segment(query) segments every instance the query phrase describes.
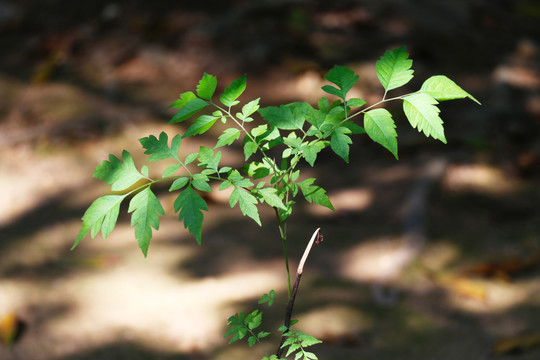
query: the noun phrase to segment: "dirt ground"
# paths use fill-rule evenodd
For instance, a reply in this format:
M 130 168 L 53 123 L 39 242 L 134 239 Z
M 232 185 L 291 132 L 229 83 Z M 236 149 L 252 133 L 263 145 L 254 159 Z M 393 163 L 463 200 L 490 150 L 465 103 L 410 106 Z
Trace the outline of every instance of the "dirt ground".
M 129 150 L 139 165 L 145 160 L 137 139 L 151 134 L 184 132 L 186 127 L 165 125 L 173 113 L 166 108 L 182 92 L 192 90 L 204 71 L 218 76 L 220 89 L 245 72 L 249 75 L 244 101 L 262 97 L 265 106 L 292 101 L 315 101 L 322 95 L 323 75 L 335 64 L 347 65 L 361 76 L 354 93 L 372 104 L 383 95 L 374 70 L 375 61 L 387 50 L 405 44 L 414 61 L 415 78 L 407 87 L 413 91 L 429 76 L 444 73 L 482 102 L 482 106 L 463 100 L 441 104 L 448 142 L 445 146 L 410 129 L 405 119 L 397 117 L 400 161 L 365 138 L 358 138 L 351 150 L 350 166 L 329 152 L 321 155 L 319 167 L 303 169 L 327 189 L 337 211 L 330 212 L 301 203 L 288 226 L 293 269 L 311 233 L 320 226 L 325 240 L 312 251 L 300 286 L 294 317 L 300 320 L 298 328 L 325 341 L 313 348 L 321 359 L 440 360 L 515 359 L 540 359 L 540 136 L 540 5 L 534 1 L 443 0 L 311 1 L 296 0 L 232 1 L 16 1 L 0 0 L 0 333 L 5 334 L 9 315 L 20 321 L 21 334 L 10 349 L 0 344 L 0 360 L 188 359 L 192 360 L 261 359 L 261 349 L 250 351 L 244 344 L 228 346 L 223 336 L 227 317 L 238 311 L 251 311 L 262 294 L 274 288 L 279 295 L 275 305 L 265 311 L 266 329 L 278 328 L 286 307 L 286 283 L 279 235 L 271 213 L 261 209 L 262 229 L 216 195 L 210 198 L 210 211 L 205 216 L 202 246 L 198 246 L 174 215 L 172 196 L 161 192 L 166 213 L 145 260 L 138 248 L 125 209 L 113 234 L 107 240 L 86 238 L 73 253 L 69 250 L 79 231 L 81 217 L 91 201 L 108 190 L 90 174 L 109 154 Z M 182 144 L 186 152 L 215 140 L 218 130 Z M 242 152 L 233 149 L 224 156 L 233 167 L 243 162 Z M 264 344 L 274 352 L 276 337 Z

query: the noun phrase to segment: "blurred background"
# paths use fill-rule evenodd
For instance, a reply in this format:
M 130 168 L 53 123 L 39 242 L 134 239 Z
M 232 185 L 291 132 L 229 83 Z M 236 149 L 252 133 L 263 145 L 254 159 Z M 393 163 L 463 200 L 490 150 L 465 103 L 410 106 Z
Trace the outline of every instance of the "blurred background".
M 274 288 L 279 295 L 275 305 L 266 311 L 266 330 L 279 327 L 285 310 L 286 286 L 280 239 L 272 213 L 262 209 L 262 230 L 217 194 L 209 196 L 210 212 L 206 213 L 201 247 L 176 219 L 170 194 L 160 193 L 167 214 L 153 240 L 147 258 L 142 257 L 125 211 L 108 240 L 85 238 L 74 252 L 69 251 L 78 233 L 84 210 L 108 188 L 91 176 L 95 167 L 109 155 L 129 149 L 139 167 L 145 158 L 136 139 L 165 131 L 171 136 L 187 127 L 165 125 L 173 113 L 166 108 L 181 92 L 193 90 L 204 71 L 219 77 L 218 91 L 246 72 L 249 81 L 243 101 L 261 97 L 264 106 L 293 101 L 316 102 L 322 95 L 323 75 L 336 64 L 348 66 L 360 76 L 353 95 L 377 103 L 383 93 L 375 73 L 375 63 L 385 51 L 406 44 L 416 75 L 404 90 L 415 91 L 427 77 L 444 73 L 483 104 L 462 100 L 440 104 L 448 141 L 447 146 L 414 131 L 401 114 L 400 104 L 389 105 L 396 115 L 400 160 L 396 161 L 390 153 L 361 135 L 351 149 L 350 166 L 329 151 L 320 155 L 319 167 L 303 169 L 328 191 L 337 211 L 329 212 L 300 203 L 288 226 L 293 269 L 314 229 L 321 227 L 325 241 L 312 250 L 302 281 L 293 317 L 300 320 L 298 328 L 325 341 L 313 349 L 321 359 L 540 359 L 540 175 L 540 4 L 533 0 L 498 1 L 476 0 L 387 0 L 133 1 L 0 0 L 0 360 L 124 359 L 260 359 L 264 353 L 240 345 L 227 346 L 224 336 L 227 317 L 238 311 L 251 311 L 262 294 Z M 214 145 L 219 128 L 182 144 L 181 151 L 190 152 L 202 145 Z M 244 161 L 241 148 L 225 151 L 225 161 L 234 166 Z M 265 345 L 273 352 L 277 339 Z

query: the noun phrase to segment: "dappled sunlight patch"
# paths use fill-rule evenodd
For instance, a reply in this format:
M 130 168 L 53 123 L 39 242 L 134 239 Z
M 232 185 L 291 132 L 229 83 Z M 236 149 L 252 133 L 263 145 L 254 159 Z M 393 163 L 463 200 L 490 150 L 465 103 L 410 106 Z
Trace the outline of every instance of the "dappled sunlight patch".
M 335 191 L 331 191 L 328 195 L 336 211 L 333 211 L 325 207 L 319 206 L 315 204 L 308 204 L 307 211 L 313 215 L 326 217 L 345 212 L 359 212 L 364 210 L 370 206 L 373 203 L 374 197 L 372 190 L 365 188 L 351 188 L 347 189 L 342 189 Z
M 408 247 L 405 237 L 384 237 L 363 242 L 348 250 L 342 253 L 338 262 L 341 266 L 340 271 L 343 276 L 353 280 L 365 282 L 394 280 L 416 252 L 414 248 Z
M 308 333 L 313 336 L 326 342 L 338 341 L 356 337 L 358 333 L 364 331 L 372 326 L 372 320 L 356 307 L 341 305 L 330 305 L 323 307 L 314 309 L 306 313 L 300 314 L 297 317 L 299 321 L 298 326 L 302 331 Z
M 454 164 L 449 167 L 443 179 L 443 189 L 453 191 L 472 191 L 491 194 L 506 194 L 515 190 L 518 185 L 515 180 L 498 168 L 482 164 Z
M 419 256 L 419 260 L 423 266 L 431 270 L 438 270 L 443 269 L 454 261 L 460 256 L 458 248 L 447 241 L 438 241 L 428 244 L 423 250 Z

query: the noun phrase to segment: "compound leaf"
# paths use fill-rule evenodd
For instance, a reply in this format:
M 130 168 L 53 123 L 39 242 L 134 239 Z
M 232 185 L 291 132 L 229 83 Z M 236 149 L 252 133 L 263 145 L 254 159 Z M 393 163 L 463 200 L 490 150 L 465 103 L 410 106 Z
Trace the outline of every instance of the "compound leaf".
M 235 184 L 234 189 L 230 196 L 229 201 L 231 208 L 235 206 L 238 202 L 241 211 L 243 215 L 248 216 L 254 220 L 259 226 L 262 226 L 256 205 L 258 201 L 252 194 L 240 187 Z
M 197 87 L 197 95 L 201 98 L 208 100 L 210 100 L 212 97 L 216 89 L 217 85 L 217 79 L 215 76 L 205 73 L 204 73 Z
M 181 144 L 181 135 L 176 135 L 172 140 L 171 147 L 169 147 L 168 142 L 168 136 L 165 132 L 161 132 L 158 139 L 153 135 L 143 138 L 139 139 L 139 141 L 145 150 L 146 148 L 145 154 L 150 155 L 148 159 L 150 161 L 158 161 L 163 159 L 170 158 L 178 160 L 178 154 Z
M 297 183 L 305 198 L 308 202 L 318 204 L 328 208 L 334 211 L 334 208 L 330 201 L 330 200 L 326 194 L 326 191 L 322 188 L 312 184 L 315 182 L 315 178 L 309 178 L 299 183 Z
M 83 224 L 75 242 L 71 249 L 73 250 L 84 237 L 90 232 L 93 239 L 98 234 L 101 229 L 103 238 L 107 238 L 114 228 L 117 220 L 121 203 L 126 196 L 127 195 L 106 195 L 96 199 L 88 208 L 82 218 Z
M 130 153 L 124 150 L 122 154 L 123 163 L 115 156 L 111 154 L 109 155 L 109 159 L 102 162 L 96 169 L 93 176 L 104 181 L 107 184 L 112 184 L 111 191 L 121 191 L 127 189 L 138 181 L 146 178 L 136 169 L 136 168 Z
M 395 130 L 395 124 L 390 113 L 385 109 L 380 108 L 366 112 L 364 116 L 364 128 L 370 138 L 374 141 L 380 144 L 386 148 L 398 159 L 397 148 L 397 134 Z
M 379 79 L 386 91 L 394 89 L 406 84 L 408 82 L 413 78 L 413 70 L 410 69 L 412 65 L 412 60 L 408 59 L 409 54 L 406 51 L 404 46 L 387 52 L 376 62 L 376 72 Z
M 331 69 L 325 77 L 326 79 L 337 86 L 338 88 L 333 87 L 327 85 L 322 87 L 322 90 L 333 95 L 340 97 L 341 99 L 345 99 L 346 95 L 358 80 L 359 76 L 354 74 L 354 72 L 346 67 L 336 65 Z
M 201 243 L 203 216 L 202 210 L 209 211 L 205 200 L 195 192 L 190 184 L 186 189 L 179 194 L 174 203 L 175 212 L 179 212 L 179 219 L 184 222 L 184 227 L 187 228 L 190 233 L 194 235 L 199 246 Z
M 437 75 L 429 78 L 424 82 L 420 90 L 421 93 L 426 93 L 434 98 L 439 101 L 443 101 L 457 99 L 461 99 L 467 97 L 475 102 L 480 105 L 480 102 L 471 95 L 465 91 L 451 80 L 447 77 L 442 75 Z
M 439 115 L 440 109 L 434 105 L 438 104 L 436 99 L 426 93 L 416 93 L 403 98 L 403 108 L 407 118 L 413 127 L 424 133 L 427 137 L 431 136 L 436 139 L 440 139 L 444 144 L 446 141 L 444 133 L 443 122 Z
M 220 100 L 225 106 L 232 107 L 240 102 L 235 100 L 243 93 L 246 87 L 246 75 L 244 74 L 243 76 L 233 81 L 230 86 L 225 89 L 223 94 L 220 96 Z
M 148 249 L 152 235 L 152 228 L 159 230 L 159 214 L 165 215 L 163 207 L 155 195 L 148 186 L 133 197 L 130 202 L 128 212 L 132 213 L 131 226 L 135 226 L 135 236 L 138 240 L 139 245 L 145 257 L 147 256 Z
M 336 129 L 335 129 L 331 136 L 330 144 L 333 151 L 347 162 L 349 162 L 349 146 L 352 142 L 351 138 L 346 134 L 350 134 L 352 132 L 348 127 L 342 126 Z

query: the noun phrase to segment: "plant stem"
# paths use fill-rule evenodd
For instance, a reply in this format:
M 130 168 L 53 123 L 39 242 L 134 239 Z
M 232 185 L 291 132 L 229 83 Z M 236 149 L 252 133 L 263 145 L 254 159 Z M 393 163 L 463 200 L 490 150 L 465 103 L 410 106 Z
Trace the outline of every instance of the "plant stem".
M 276 216 L 278 221 L 278 225 L 283 246 L 284 256 L 287 275 L 288 293 L 288 299 L 292 298 L 291 297 L 291 284 L 289 264 L 288 258 L 287 243 L 287 231 L 286 227 L 287 223 L 286 220 L 282 221 L 279 213 L 279 209 L 275 208 Z
M 319 237 L 320 232 L 320 228 L 317 228 L 313 234 L 306 248 L 298 266 L 296 274 L 296 279 L 293 287 L 292 292 L 289 297 L 288 305 L 286 311 L 284 324 L 287 329 L 284 333 L 289 331 L 293 308 L 300 281 L 305 263 L 315 240 Z M 282 338 L 277 351 L 276 355 L 279 359 L 283 351 L 282 346 L 286 339 L 286 336 L 282 336 Z

